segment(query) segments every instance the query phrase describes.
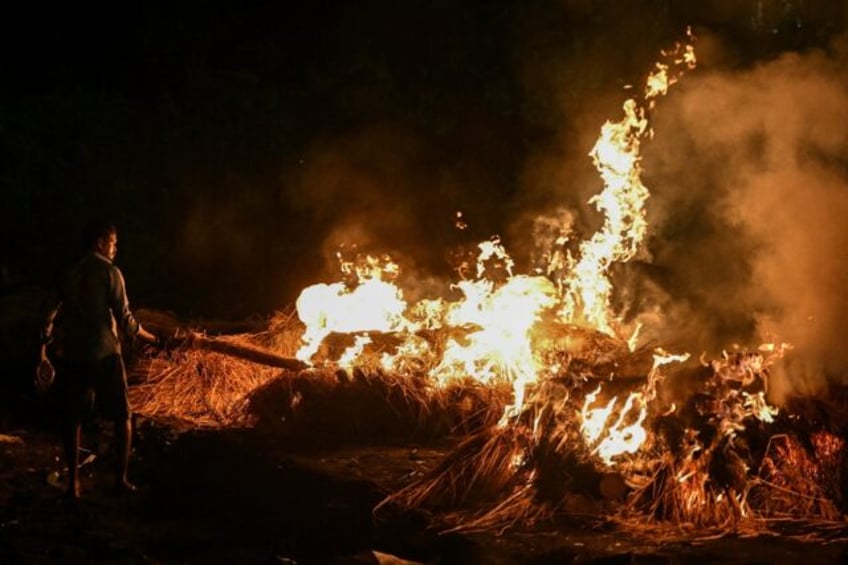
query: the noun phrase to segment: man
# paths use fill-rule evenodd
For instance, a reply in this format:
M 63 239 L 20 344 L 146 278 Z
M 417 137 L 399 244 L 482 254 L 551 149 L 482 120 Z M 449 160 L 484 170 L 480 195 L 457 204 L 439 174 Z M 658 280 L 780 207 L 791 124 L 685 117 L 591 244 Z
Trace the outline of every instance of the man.
M 42 336 L 41 361 L 37 373 L 39 379 L 52 376 L 54 372 L 48 358 L 47 346 L 53 339 L 54 320 L 59 328 L 56 354 L 61 360 L 55 386 L 62 402 L 64 425 L 64 452 L 69 473 L 67 495 L 73 500 L 79 500 L 80 492 L 78 455 L 79 451 L 81 420 L 92 409 L 94 400 L 102 415 L 114 422 L 116 459 L 115 474 L 115 488 L 118 493 L 136 490 L 127 478 L 132 431 L 125 370 L 116 325 L 126 336 L 137 337 L 153 345 L 159 340 L 140 325 L 131 312 L 121 271 L 112 263 L 117 253 L 117 229 L 112 223 L 92 220 L 86 227 L 83 236 L 87 253 L 68 273 L 60 285 L 56 296 L 48 305 Z

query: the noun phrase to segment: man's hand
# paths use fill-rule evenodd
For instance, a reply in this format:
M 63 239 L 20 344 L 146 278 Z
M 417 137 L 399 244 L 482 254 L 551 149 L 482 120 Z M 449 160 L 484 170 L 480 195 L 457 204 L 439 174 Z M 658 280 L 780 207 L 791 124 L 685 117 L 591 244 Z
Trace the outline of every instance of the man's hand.
M 34 382 L 36 389 L 40 392 L 46 392 L 52 385 L 54 381 L 56 372 L 52 364 L 45 354 L 42 354 L 42 357 L 36 369 L 35 381 Z
M 158 343 L 161 344 L 161 340 L 155 335 L 148 331 L 143 327 L 139 327 L 139 332 L 138 330 L 137 336 L 149 344 L 154 345 Z
M 148 331 L 141 326 L 136 336 L 144 342 L 141 346 L 141 351 L 147 356 L 153 356 L 159 352 L 164 346 L 164 341 L 158 336 Z

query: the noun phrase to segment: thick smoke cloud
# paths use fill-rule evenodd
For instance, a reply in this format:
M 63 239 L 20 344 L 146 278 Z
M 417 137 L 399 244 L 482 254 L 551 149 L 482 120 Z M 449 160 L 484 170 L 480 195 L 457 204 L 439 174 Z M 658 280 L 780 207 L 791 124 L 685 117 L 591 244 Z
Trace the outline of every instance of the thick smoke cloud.
M 843 37 L 826 52 L 788 53 L 751 69 L 730 71 L 707 67 L 685 78 L 678 91 L 661 103 L 654 116 L 656 139 L 645 151 L 646 177 L 654 195 L 650 211 L 654 229 L 649 245 L 653 258 L 642 266 L 646 282 L 642 288 L 643 314 L 653 308 L 664 315 L 654 317 L 655 337 L 705 349 L 730 347 L 734 343 L 749 347 L 768 341 L 785 341 L 794 345 L 781 379 L 774 379 L 774 393 L 814 389 L 828 378 L 842 379 L 848 367 L 848 351 L 843 342 L 848 333 L 847 266 L 844 249 L 848 241 L 848 45 Z

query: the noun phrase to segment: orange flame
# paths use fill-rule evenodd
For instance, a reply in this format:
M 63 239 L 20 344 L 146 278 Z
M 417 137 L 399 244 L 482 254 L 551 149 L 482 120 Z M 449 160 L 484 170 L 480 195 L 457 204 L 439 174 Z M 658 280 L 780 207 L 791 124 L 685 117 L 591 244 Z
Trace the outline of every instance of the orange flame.
M 645 203 L 650 194 L 641 180 L 640 142 L 650 131 L 646 110 L 677 81 L 684 67 L 694 67 L 694 51 L 688 46 L 679 46 L 647 76 L 641 105 L 634 97 L 623 104 L 624 117 L 618 123 L 606 122 L 590 154 L 605 188 L 589 201 L 604 217 L 601 229 L 581 244 L 575 256 L 565 248 L 571 226 L 559 226 L 557 236 L 550 239 L 549 265 L 530 274 L 515 274 L 515 264 L 497 237 L 479 244 L 474 279 L 456 281 L 451 287 L 462 296 L 457 300 L 429 299 L 408 305 L 400 288 L 394 284 L 400 268 L 387 257 L 363 256 L 354 261 L 340 261 L 340 268 L 348 283 L 317 284 L 304 289 L 296 303 L 298 315 L 306 327 L 297 358 L 314 364 L 333 363 L 348 367 L 355 365 L 371 341 L 360 334 L 367 332 L 392 332 L 400 343 L 392 354 L 384 352 L 377 363 L 381 369 L 405 374 L 420 373 L 425 367 L 413 359 L 428 359 L 426 373 L 434 385 L 443 386 L 454 379 L 472 378 L 483 383 L 505 381 L 513 386 L 513 404 L 506 409 L 500 424 L 505 425 L 522 410 L 528 386 L 561 369 L 556 361 L 546 362 L 535 349 L 531 337 L 539 332 L 542 319 L 589 327 L 614 336 L 625 331 L 614 317 L 611 307 L 612 285 L 607 273 L 613 263 L 631 260 L 640 249 L 647 229 Z M 658 367 L 667 361 L 656 361 L 648 387 L 627 397 L 611 427 L 606 425 L 617 405 L 614 397 L 605 408 L 589 408 L 595 397 L 587 397 L 582 414 L 584 438 L 607 464 L 619 453 L 634 452 L 645 440 L 646 403 L 654 398 Z M 357 334 L 356 344 L 334 360 L 316 355 L 326 337 L 333 333 Z M 438 348 L 416 333 L 425 330 L 458 330 L 462 337 L 451 338 Z M 630 350 L 637 348 L 639 326 L 627 330 Z M 456 227 L 467 228 L 462 212 L 456 212 Z
M 586 444 L 592 448 L 607 467 L 613 464 L 613 459 L 626 453 L 631 454 L 636 453 L 647 440 L 648 434 L 642 425 L 647 417 L 647 403 L 656 397 L 656 385 L 662 379 L 661 368 L 673 362 L 682 362 L 688 360 L 689 354 L 673 355 L 658 348 L 654 354 L 654 363 L 646 384 L 641 391 L 631 392 L 623 404 L 614 423 L 607 425 L 608 421 L 617 408 L 617 397 L 613 396 L 606 406 L 598 408 L 590 408 L 595 402 L 601 390 L 601 385 L 593 392 L 587 395 L 581 412 L 581 431 Z
M 580 259 L 565 282 L 566 298 L 563 305 L 562 316 L 570 321 L 581 317 L 590 326 L 612 335 L 613 330 L 610 318 L 610 300 L 613 287 L 606 273 L 613 262 L 627 262 L 637 253 L 646 233 L 645 204 L 650 194 L 641 180 L 641 166 L 640 147 L 642 137 L 649 131 L 644 109 L 633 99 L 629 99 L 623 104 L 624 117 L 618 123 L 608 122 L 602 127 L 601 134 L 590 154 L 604 184 L 604 190 L 588 201 L 606 216 L 602 228 L 580 246 Z M 650 105 L 657 96 L 666 94 L 670 85 L 677 81 L 678 75 L 671 75 L 671 65 L 658 63 L 655 70 L 647 79 L 644 95 Z M 682 65 L 692 68 L 695 64 L 694 51 L 690 45 L 684 46 L 678 45 L 672 55 L 675 70 Z

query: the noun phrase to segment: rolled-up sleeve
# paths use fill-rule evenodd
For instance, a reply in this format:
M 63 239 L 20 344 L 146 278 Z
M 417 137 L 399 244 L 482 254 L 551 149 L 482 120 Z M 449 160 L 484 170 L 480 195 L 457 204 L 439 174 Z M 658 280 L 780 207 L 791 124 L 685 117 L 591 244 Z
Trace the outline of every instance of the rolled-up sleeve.
M 129 305 L 124 279 L 122 273 L 117 267 L 113 266 L 110 270 L 110 307 L 119 327 L 126 335 L 135 337 L 139 330 L 140 326 L 138 322 L 133 315 Z

